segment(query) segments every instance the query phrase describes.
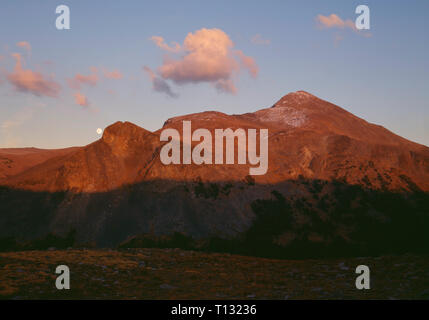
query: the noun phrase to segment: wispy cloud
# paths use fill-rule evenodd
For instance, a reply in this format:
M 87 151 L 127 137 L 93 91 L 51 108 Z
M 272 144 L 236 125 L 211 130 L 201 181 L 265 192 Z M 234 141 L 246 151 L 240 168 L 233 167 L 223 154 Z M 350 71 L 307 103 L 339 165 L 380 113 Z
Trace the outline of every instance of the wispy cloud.
M 109 71 L 105 69 L 103 69 L 103 74 L 105 78 L 110 79 L 118 80 L 123 78 L 123 76 L 121 72 L 116 69 L 111 71 Z
M 13 72 L 7 74 L 7 78 L 10 83 L 19 91 L 31 93 L 37 96 L 57 97 L 60 91 L 60 85 L 52 79 L 53 77 L 52 75 L 50 79 L 39 72 L 36 72 L 29 69 L 24 69 L 22 66 L 22 56 L 18 53 L 12 54 L 16 62 L 15 67 Z
M 173 98 L 179 97 L 178 96 L 178 94 L 174 93 L 167 82 L 155 74 L 149 67 L 145 66 L 144 65 L 143 69 L 148 75 L 152 83 L 152 87 L 154 91 L 164 93 L 169 96 Z
M 240 50 L 236 50 L 235 53 L 239 59 L 241 64 L 243 68 L 247 69 L 251 76 L 255 78 L 256 78 L 259 72 L 259 68 L 256 63 L 254 59 L 254 58 L 247 56 Z
M 31 50 L 32 50 L 30 43 L 26 41 L 21 41 L 15 44 L 17 45 L 17 46 L 22 48 L 26 50 L 27 54 L 31 54 Z
M 80 93 L 81 92 L 77 92 L 74 94 L 75 102 L 75 103 L 79 105 L 84 107 L 88 107 L 89 106 L 89 102 L 86 96 L 85 95 Z
M 251 42 L 256 45 L 267 45 L 271 44 L 271 40 L 263 38 L 260 34 L 256 34 L 251 38 Z
M 348 28 L 355 31 L 357 30 L 355 24 L 352 20 L 349 19 L 345 20 L 341 19 L 338 15 L 334 14 L 332 14 L 328 16 L 324 16 L 319 14 L 316 18 L 319 28 L 323 29 L 326 28 L 339 28 L 341 29 Z
M 181 51 L 181 47 L 177 42 L 173 42 L 172 45 L 173 45 L 172 47 L 165 43 L 163 37 L 157 36 L 153 36 L 149 39 L 152 41 L 159 47 L 164 50 L 177 53 L 177 52 Z
M 316 18 L 317 27 L 320 29 L 337 29 L 334 38 L 334 46 L 338 46 L 341 41 L 344 40 L 344 34 L 345 30 L 350 30 L 359 35 L 366 37 L 371 37 L 372 34 L 363 30 L 358 30 L 356 27 L 355 22 L 349 19 L 343 19 L 336 14 L 332 14 L 328 16 L 318 14 Z
M 94 86 L 98 83 L 99 78 L 97 73 L 98 71 L 96 67 L 90 67 L 90 71 L 91 73 L 87 75 L 85 75 L 78 73 L 71 79 L 67 79 L 68 84 L 72 89 L 79 90 L 83 84 L 84 85 Z

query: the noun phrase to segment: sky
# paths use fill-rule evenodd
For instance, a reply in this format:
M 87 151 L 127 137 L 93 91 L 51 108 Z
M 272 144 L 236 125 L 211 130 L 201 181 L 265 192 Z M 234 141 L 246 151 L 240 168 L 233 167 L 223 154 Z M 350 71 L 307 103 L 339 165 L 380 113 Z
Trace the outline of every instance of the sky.
M 56 148 L 85 145 L 100 138 L 98 131 L 117 121 L 130 121 L 150 131 L 158 130 L 169 117 L 210 110 L 233 114 L 251 112 L 270 106 L 287 93 L 299 90 L 304 90 L 333 103 L 372 123 L 376 123 L 408 139 L 429 146 L 429 38 L 429 1 L 258 1 L 187 1 L 168 1 L 56 0 L 2 0 L 0 4 L 0 147 L 23 147 Z M 370 30 L 357 30 L 354 23 L 358 16 L 355 12 L 356 6 L 364 4 L 370 8 Z M 70 10 L 70 29 L 59 31 L 56 27 L 58 5 L 67 5 Z

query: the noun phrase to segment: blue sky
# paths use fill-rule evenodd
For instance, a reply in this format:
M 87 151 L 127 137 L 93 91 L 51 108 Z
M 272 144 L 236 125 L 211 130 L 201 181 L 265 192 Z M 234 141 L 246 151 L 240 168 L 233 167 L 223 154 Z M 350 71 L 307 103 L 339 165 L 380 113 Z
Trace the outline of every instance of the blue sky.
M 3 0 L 0 6 L 0 147 L 17 147 L 32 146 L 44 148 L 53 148 L 87 144 L 99 138 L 95 130 L 119 120 L 128 120 L 149 130 L 157 130 L 169 117 L 201 111 L 215 110 L 231 114 L 250 112 L 269 106 L 290 91 L 304 90 L 338 105 L 370 122 L 379 124 L 404 137 L 429 146 L 429 83 L 427 79 L 429 68 L 428 55 L 429 1 L 172 1 L 13 1 Z M 235 49 L 254 59 L 259 71 L 255 78 L 243 69 L 234 78 L 235 94 L 217 91 L 212 83 L 201 81 L 178 84 L 170 78 L 163 79 L 179 97 L 174 98 L 153 90 L 151 80 L 141 67 L 148 66 L 155 72 L 163 63 L 163 57 L 168 54 L 149 39 L 153 36 L 161 36 L 169 46 L 174 41 L 182 46 L 186 36 L 204 28 L 222 30 L 234 44 Z M 20 53 L 24 69 L 41 74 L 61 86 L 59 93 L 54 97 L 16 88 L 8 76 L 17 64 L 12 53 Z M 319 28 L 316 19 L 318 15 L 328 16 L 335 14 L 345 21 L 356 19 L 355 9 L 358 4 L 369 5 L 371 22 L 370 37 L 348 28 Z M 61 4 L 69 5 L 71 13 L 71 30 L 60 30 L 55 29 L 55 7 Z M 78 74 L 89 75 L 91 66 L 98 69 L 99 80 L 96 85 L 82 85 L 79 89 L 71 88 L 67 80 Z M 74 95 L 77 91 L 88 99 L 90 105 L 84 108 L 76 103 Z M 108 79 L 101 74 L 105 70 L 119 70 L 122 79 Z M 15 44 L 23 41 L 31 45 L 31 53 Z M 252 40 L 257 34 L 267 42 L 255 44 Z

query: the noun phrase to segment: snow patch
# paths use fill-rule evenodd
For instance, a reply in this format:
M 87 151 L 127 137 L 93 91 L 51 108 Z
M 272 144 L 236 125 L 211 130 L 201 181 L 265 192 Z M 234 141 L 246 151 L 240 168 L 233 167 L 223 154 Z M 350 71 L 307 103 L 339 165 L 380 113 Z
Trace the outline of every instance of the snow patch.
M 258 115 L 258 120 L 265 122 L 271 122 L 282 123 L 291 126 L 296 127 L 300 127 L 304 125 L 307 119 L 307 117 L 303 111 L 290 107 L 282 107 L 278 108 L 272 108 L 261 111 Z
M 299 105 L 306 102 L 310 99 L 314 97 L 314 96 L 304 91 L 296 91 L 298 92 L 293 92 L 288 94 L 281 99 L 276 105 L 277 106 L 282 105 L 286 105 L 284 104 L 291 106 L 295 105 Z

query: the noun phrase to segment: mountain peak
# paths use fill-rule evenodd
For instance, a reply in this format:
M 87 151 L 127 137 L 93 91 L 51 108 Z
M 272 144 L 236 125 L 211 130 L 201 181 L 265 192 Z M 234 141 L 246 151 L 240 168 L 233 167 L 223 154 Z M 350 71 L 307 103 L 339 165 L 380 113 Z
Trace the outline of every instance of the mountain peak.
M 273 107 L 281 107 L 293 105 L 298 105 L 312 100 L 317 99 L 317 97 L 305 91 L 301 90 L 295 92 L 291 92 L 282 97 L 278 102 L 273 105 Z
M 130 129 L 135 127 L 139 128 L 141 128 L 136 125 L 130 122 L 126 121 L 116 121 L 116 122 L 110 125 L 106 128 L 104 132 L 116 133 L 121 131 Z
M 305 97 L 309 98 L 314 97 L 315 97 L 315 96 L 306 91 L 302 90 L 299 90 L 295 92 L 291 92 L 285 96 L 291 95 L 289 96 Z
M 145 134 L 150 132 L 132 123 L 127 121 L 123 122 L 121 121 L 117 121 L 105 129 L 102 138 L 102 140 L 108 143 L 119 140 L 127 140 L 131 137 L 135 136 L 139 133 Z

